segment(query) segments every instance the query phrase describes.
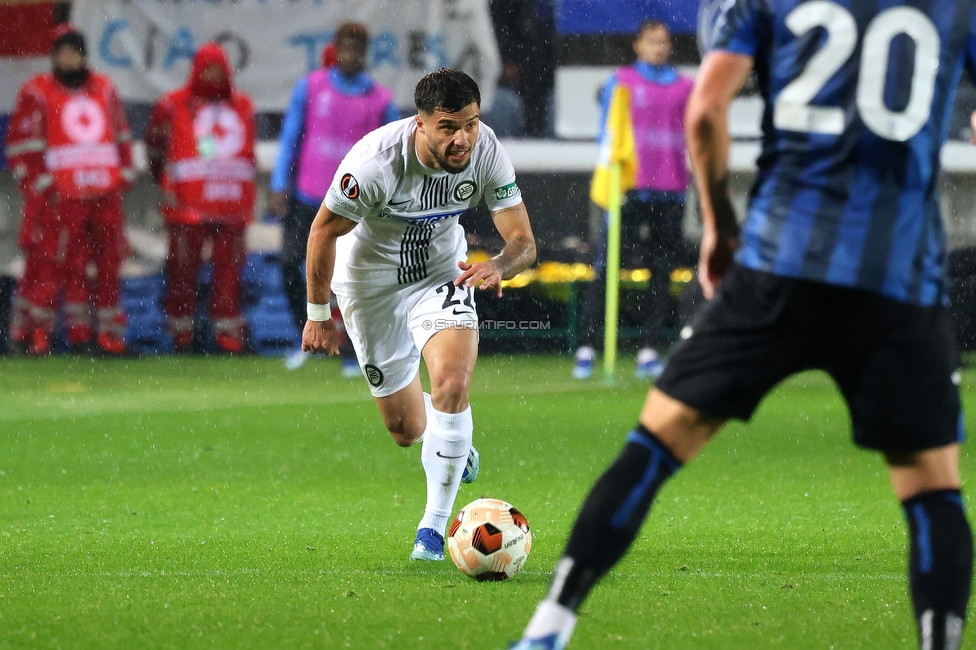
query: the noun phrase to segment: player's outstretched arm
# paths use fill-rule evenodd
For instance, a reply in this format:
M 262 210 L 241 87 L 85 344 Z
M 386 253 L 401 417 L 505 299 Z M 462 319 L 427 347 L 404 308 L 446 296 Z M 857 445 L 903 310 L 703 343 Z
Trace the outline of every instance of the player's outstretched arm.
M 353 221 L 332 212 L 323 203 L 311 226 L 308 240 L 306 261 L 307 301 L 312 305 L 321 306 L 322 310 L 327 312 L 331 296 L 331 283 L 335 262 L 335 246 L 337 238 L 351 231 L 357 224 Z M 302 350 L 313 353 L 339 354 L 338 333 L 334 322 L 329 317 L 325 320 L 313 319 L 311 314 L 305 325 L 302 337 Z
M 463 261 L 458 263 L 463 272 L 455 281 L 455 286 L 459 286 L 463 283 L 468 287 L 475 286 L 479 281 L 481 289 L 495 288 L 497 295 L 502 296 L 502 280 L 510 279 L 530 266 L 536 260 L 536 245 L 524 202 L 512 207 L 499 210 L 493 213 L 494 224 L 506 243 L 501 252 L 486 262 L 470 264 Z
M 752 57 L 723 51 L 714 51 L 704 58 L 686 109 L 685 128 L 688 150 L 699 196 L 703 230 L 698 275 L 705 297 L 711 298 L 733 261 L 732 255 L 738 244 L 738 226 L 727 188 L 727 166 L 730 141 L 728 130 L 728 111 L 732 100 L 744 83 L 753 63 Z

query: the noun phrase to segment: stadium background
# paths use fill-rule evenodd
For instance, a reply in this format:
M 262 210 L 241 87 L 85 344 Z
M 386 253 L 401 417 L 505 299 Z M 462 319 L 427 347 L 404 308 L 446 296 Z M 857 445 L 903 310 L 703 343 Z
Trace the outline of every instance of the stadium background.
M 520 93 L 526 109 L 526 138 L 506 141 L 539 241 L 541 266 L 515 284 L 526 285 L 503 302 L 483 301 L 482 318 L 505 319 L 514 315 L 548 321 L 552 329 L 547 332 L 506 332 L 485 338 L 486 347 L 573 349 L 575 306 L 589 273 L 585 267 L 596 221 L 588 200 L 589 181 L 596 157 L 596 92 L 614 67 L 632 62 L 631 33 L 645 16 L 662 18 L 672 26 L 675 37 L 674 63 L 692 75 L 700 59 L 695 32 L 699 3 L 658 0 L 537 0 L 438 0 L 434 2 L 334 2 L 327 7 L 319 0 L 286 3 L 289 24 L 313 26 L 291 35 L 290 47 L 268 48 L 277 63 L 261 65 L 261 52 L 253 42 L 241 47 L 241 10 L 250 4 L 274 12 L 276 3 L 137 3 L 76 0 L 72 2 L 0 2 L 0 133 L 5 131 L 7 116 L 20 84 L 29 74 L 48 69 L 47 35 L 54 23 L 70 19 L 88 31 L 93 67 L 116 77 L 137 139 L 142 133 L 154 96 L 182 82 L 194 40 L 221 37 L 237 62 L 246 64 L 238 74 L 243 88 L 256 96 L 259 109 L 259 197 L 257 220 L 250 233 L 249 317 L 256 350 L 273 354 L 289 346 L 295 333 L 284 317 L 284 303 L 263 299 L 276 280 L 262 275 L 273 272 L 281 227 L 263 215 L 268 176 L 274 160 L 282 110 L 294 81 L 313 63 L 346 9 L 354 18 L 413 23 L 399 33 L 378 28 L 371 53 L 371 66 L 382 80 L 397 83 L 397 101 L 405 115 L 411 111 L 409 89 L 425 68 L 438 64 L 459 65 L 473 71 L 485 89 L 488 106 L 501 60 L 515 60 L 521 67 Z M 976 150 L 966 142 L 972 137 L 968 116 L 976 106 L 976 90 L 963 78 L 944 156 L 942 195 L 951 251 L 950 273 L 955 279 L 955 309 L 961 345 L 976 348 Z M 131 305 L 143 306 L 158 290 L 158 279 L 165 251 L 164 229 L 157 208 L 160 194 L 144 173 L 126 197 L 126 214 L 133 254 L 123 270 Z M 0 152 L 0 350 L 7 350 L 7 311 L 10 293 L 23 265 L 15 240 L 20 218 L 20 198 Z M 749 89 L 733 105 L 731 127 L 735 140 L 731 162 L 733 192 L 740 207 L 744 206 L 758 148 L 760 101 Z M 160 315 L 137 315 L 130 336 L 144 339 L 136 346 L 145 353 L 166 351 Z M 475 249 L 493 250 L 500 245 L 484 206 L 462 219 Z M 693 194 L 686 213 L 687 264 L 693 266 L 698 225 Z M 624 284 L 624 338 L 639 325 L 628 308 L 627 287 L 638 287 L 644 276 L 637 272 Z M 682 291 L 689 274 L 676 274 L 675 292 Z M 694 295 L 689 293 L 679 320 L 694 306 Z M 453 43 L 448 34 L 465 31 L 468 40 Z M 398 56 L 406 70 L 385 65 Z M 451 19 L 465 21 L 463 30 L 451 29 Z M 141 170 L 145 171 L 144 156 L 138 147 Z
M 623 371 L 615 384 L 573 381 L 569 355 L 496 355 L 480 359 L 472 387 L 483 476 L 460 496 L 458 505 L 483 494 L 504 498 L 519 506 L 532 524 L 534 547 L 526 569 L 508 583 L 475 584 L 450 565 L 422 566 L 405 560 L 423 498 L 418 448 L 399 449 L 386 438 L 365 385 L 340 377 L 338 360 L 322 360 L 290 373 L 277 358 L 159 357 L 97 361 L 75 356 L 3 359 L 0 374 L 0 648 L 458 648 L 503 648 L 518 635 L 542 594 L 585 491 L 613 458 L 646 393 L 648 384 Z M 823 373 L 805 373 L 781 385 L 765 400 L 751 425 L 734 423 L 664 490 L 642 538 L 586 604 L 573 648 L 799 649 L 912 647 L 915 632 L 904 577 L 905 527 L 879 458 L 851 448 L 846 407 Z M 536 68 L 535 82 L 550 76 L 557 99 L 549 135 L 540 119 L 530 139 L 508 142 L 542 244 L 543 260 L 579 261 L 589 230 L 587 189 L 595 152 L 590 99 L 611 67 L 630 61 L 629 32 L 644 11 L 679 6 L 686 21 L 676 41 L 677 62 L 692 69 L 698 61 L 690 2 L 557 1 L 550 39 L 531 40 L 547 28 L 524 0 L 492 0 L 498 52 L 522 52 Z M 960 91 L 942 186 L 957 272 L 967 273 L 967 247 L 976 245 L 976 149 L 966 143 L 973 92 L 968 86 Z M 0 1 L 0 112 L 7 109 L 23 73 L 49 66 L 35 40 L 52 10 L 66 17 L 69 4 Z M 144 177 L 126 202 L 136 253 L 128 268 L 137 279 L 161 253 L 155 191 Z M 756 100 L 747 95 L 734 106 L 733 185 L 743 202 L 756 149 Z M 8 172 L 0 170 L 0 272 L 8 289 L 17 268 L 18 197 Z M 532 283 L 505 296 L 512 306 L 551 290 L 560 306 L 570 282 Z M 276 117 L 264 116 L 263 167 L 271 165 Z M 973 403 L 974 370 L 962 370 L 963 402 Z M 976 461 L 964 446 L 961 473 L 972 477 Z M 255 232 L 255 245 L 273 239 L 274 223 Z M 558 266 L 551 279 L 571 280 L 577 267 Z M 963 646 L 976 644 L 976 627 L 968 626 Z M 694 210 L 688 209 L 688 236 L 695 238 Z M 484 214 L 467 221 L 486 233 Z M 139 105 L 131 105 L 132 122 L 138 126 Z M 226 2 L 183 2 L 219 8 Z M 956 302 L 976 306 L 976 295 Z

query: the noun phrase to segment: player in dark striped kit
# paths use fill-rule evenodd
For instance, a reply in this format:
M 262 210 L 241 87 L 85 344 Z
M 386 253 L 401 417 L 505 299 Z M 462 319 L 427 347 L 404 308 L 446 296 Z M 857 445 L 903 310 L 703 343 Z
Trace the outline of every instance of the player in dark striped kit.
M 959 390 L 958 355 L 947 310 L 944 233 L 935 188 L 955 87 L 964 66 L 972 73 L 974 2 L 950 0 L 807 0 L 727 0 L 715 24 L 711 53 L 705 57 L 686 114 L 686 130 L 704 221 L 699 278 L 710 301 L 685 331 L 618 459 L 599 480 L 583 505 L 548 594 L 530 622 L 518 650 L 564 648 L 573 630 L 576 611 L 596 582 L 619 560 L 632 543 L 660 486 L 732 419 L 749 419 L 764 394 L 788 375 L 817 367 L 833 376 L 850 409 L 855 443 L 884 454 L 895 494 L 902 503 L 910 531 L 909 584 L 923 650 L 958 649 L 969 597 L 972 571 L 972 537 L 960 496 L 959 445 L 963 437 Z M 763 145 L 747 217 L 740 233 L 726 187 L 728 105 L 754 68 L 765 102 Z

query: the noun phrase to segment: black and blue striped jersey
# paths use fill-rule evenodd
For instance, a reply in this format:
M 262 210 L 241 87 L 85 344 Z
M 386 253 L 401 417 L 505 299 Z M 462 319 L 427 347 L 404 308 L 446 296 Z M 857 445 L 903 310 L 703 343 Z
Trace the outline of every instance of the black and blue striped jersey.
M 727 0 L 715 26 L 713 48 L 752 56 L 765 103 L 762 148 L 737 258 L 740 265 L 781 275 L 870 290 L 902 302 L 926 306 L 947 301 L 945 236 L 936 194 L 942 144 L 946 138 L 956 85 L 965 66 L 973 73 L 975 0 Z

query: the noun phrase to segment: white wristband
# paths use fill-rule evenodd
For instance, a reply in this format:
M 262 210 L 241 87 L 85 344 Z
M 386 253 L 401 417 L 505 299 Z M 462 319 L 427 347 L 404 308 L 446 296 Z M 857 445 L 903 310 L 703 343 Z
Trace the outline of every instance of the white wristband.
M 307 316 L 308 320 L 318 322 L 324 322 L 332 319 L 331 306 L 328 304 L 321 305 L 307 302 Z

